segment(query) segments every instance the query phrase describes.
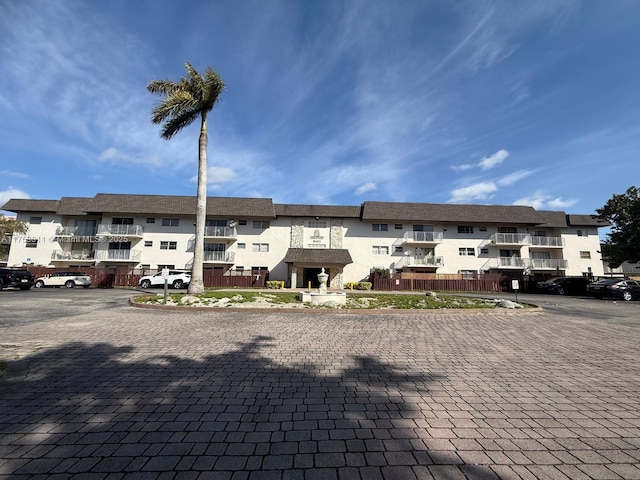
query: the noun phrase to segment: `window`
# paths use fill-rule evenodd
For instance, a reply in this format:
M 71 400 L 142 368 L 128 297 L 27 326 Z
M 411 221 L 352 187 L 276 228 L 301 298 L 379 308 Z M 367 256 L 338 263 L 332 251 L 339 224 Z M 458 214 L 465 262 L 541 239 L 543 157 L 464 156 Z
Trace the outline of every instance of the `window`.
M 253 224 L 253 228 L 256 229 L 266 229 L 270 227 L 270 222 L 268 221 L 254 221 Z
M 577 236 L 582 237 L 587 237 L 588 235 L 588 231 L 586 230 L 577 230 Z
M 472 234 L 474 233 L 474 229 L 473 226 L 467 225 L 459 225 L 457 228 L 458 233 L 463 234 Z
M 129 217 L 116 217 L 112 218 L 112 225 L 133 225 L 133 218 Z
M 377 255 L 388 255 L 389 251 L 389 247 L 387 246 L 373 246 L 372 249 L 372 254 Z
M 175 218 L 163 218 L 162 221 L 162 226 L 175 227 L 179 226 L 179 219 Z
M 247 220 L 242 220 L 242 219 L 238 221 L 238 225 L 242 226 L 246 226 L 247 224 Z
M 547 236 L 547 232 L 545 231 L 533 231 L 532 233 L 531 231 L 531 236 L 538 237 L 545 237 Z
M 252 246 L 252 251 L 255 252 L 269 252 L 269 244 L 265 243 L 253 243 Z
M 237 249 L 246 249 L 246 244 L 244 243 L 238 243 L 237 245 Z
M 173 264 L 158 264 L 158 271 L 160 271 L 165 268 L 169 269 L 170 270 L 175 268 L 175 265 Z
M 142 270 L 146 271 L 150 269 L 150 264 L 141 264 L 139 268 Z
M 462 247 L 460 248 L 459 249 L 459 255 L 462 256 L 475 256 L 475 248 L 472 248 Z
M 403 254 L 404 250 L 402 246 L 395 246 L 394 251 L 394 253 L 399 254 Z
M 42 217 L 40 216 L 34 216 L 30 217 L 29 223 L 34 225 L 43 223 L 42 222 Z
M 25 242 L 25 247 L 28 248 L 37 248 L 38 244 L 38 239 L 32 238 L 27 238 Z
M 486 232 L 487 230 L 487 226 L 479 226 L 479 231 L 482 232 Z
M 308 227 L 311 228 L 326 228 L 326 221 L 316 220 L 310 220 L 308 223 Z
M 480 254 L 483 255 L 488 255 L 489 253 L 489 249 L 487 248 L 481 248 L 480 250 Z
M 146 223 L 149 224 L 154 224 L 155 222 L 155 218 L 151 217 L 149 217 L 146 219 Z
M 394 227 L 394 229 L 398 230 L 402 230 L 403 229 L 403 225 L 401 224 L 395 224 Z
M 372 225 L 372 230 L 375 231 L 388 231 L 388 224 L 379 224 L 375 223 L 373 224 Z
M 591 256 L 590 251 L 580 251 L 580 259 L 591 259 Z
M 167 250 L 176 250 L 177 248 L 177 242 L 175 241 L 161 241 L 160 244 L 160 249 Z
M 144 246 L 147 247 L 152 247 L 153 245 L 153 241 L 147 240 L 144 241 Z
M 414 224 L 413 227 L 413 231 L 416 232 L 433 232 L 433 226 L 431 225 L 420 225 Z
M 517 229 L 516 227 L 500 226 L 498 228 L 498 233 L 517 233 Z

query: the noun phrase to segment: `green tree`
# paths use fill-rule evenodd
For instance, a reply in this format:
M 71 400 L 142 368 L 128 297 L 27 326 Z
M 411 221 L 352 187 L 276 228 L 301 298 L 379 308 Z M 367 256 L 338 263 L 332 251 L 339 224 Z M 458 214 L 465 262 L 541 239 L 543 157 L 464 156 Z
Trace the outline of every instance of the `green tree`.
M 640 261 L 640 190 L 632 185 L 624 194 L 614 194 L 602 208 L 596 210 L 599 216 L 611 223 L 611 229 L 602 245 L 603 258 L 607 260 L 613 269 L 626 261 L 634 263 Z
M 13 217 L 0 216 L 0 258 L 4 258 L 8 257 L 11 240 L 11 236 L 15 234 L 26 234 L 28 231 L 28 224 L 24 222 L 20 221 Z
M 161 135 L 163 139 L 170 139 L 176 134 L 199 118 L 201 123 L 199 142 L 195 242 L 191 281 L 188 288 L 189 293 L 200 293 L 204 291 L 203 272 L 204 238 L 206 218 L 207 185 L 207 114 L 214 107 L 224 87 L 224 83 L 218 74 L 208 66 L 203 76 L 199 74 L 192 65 L 186 62 L 187 75 L 176 82 L 168 80 L 154 80 L 149 82 L 147 86 L 148 91 L 160 95 L 161 99 L 152 112 L 152 123 L 157 124 L 163 124 Z

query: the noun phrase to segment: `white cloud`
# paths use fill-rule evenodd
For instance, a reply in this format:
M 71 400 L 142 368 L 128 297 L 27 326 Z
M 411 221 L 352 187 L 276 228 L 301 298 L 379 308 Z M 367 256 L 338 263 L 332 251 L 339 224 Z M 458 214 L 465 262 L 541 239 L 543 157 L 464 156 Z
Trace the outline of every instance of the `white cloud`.
M 0 207 L 4 205 L 7 201 L 13 198 L 27 199 L 31 198 L 29 194 L 21 190 L 9 186 L 6 190 L 0 192 Z
M 502 187 L 509 186 L 535 173 L 535 170 L 520 170 L 515 172 L 511 173 L 499 178 L 496 182 L 497 185 Z
M 228 167 L 213 166 L 209 167 L 207 175 L 207 183 L 211 186 L 215 186 L 225 182 L 228 182 L 234 179 L 237 175 L 233 169 Z M 196 179 L 198 177 L 193 177 Z
M 25 179 L 30 177 L 29 175 L 21 172 L 10 171 L 6 170 L 0 170 L 0 176 L 11 177 L 17 178 L 21 178 Z
M 451 166 L 451 169 L 458 171 L 463 171 L 472 169 L 477 167 L 484 171 L 491 169 L 495 167 L 504 162 L 504 161 L 511 153 L 505 149 L 502 149 L 487 157 L 483 157 L 480 161 L 476 163 L 457 165 Z
M 466 187 L 464 187 L 452 190 L 449 202 L 454 203 L 458 203 L 476 200 L 486 200 L 492 197 L 492 194 L 497 191 L 497 187 L 495 183 L 491 181 L 477 183 Z
M 577 203 L 577 199 L 571 199 L 565 200 L 560 197 L 553 198 L 553 196 L 548 194 L 543 191 L 536 191 L 531 195 L 523 197 L 513 202 L 514 205 L 525 205 L 530 206 L 536 209 L 551 209 L 555 210 L 567 208 Z
M 355 190 L 355 194 L 357 195 L 361 195 L 367 192 L 377 190 L 377 184 L 373 182 L 368 182 L 360 186 Z

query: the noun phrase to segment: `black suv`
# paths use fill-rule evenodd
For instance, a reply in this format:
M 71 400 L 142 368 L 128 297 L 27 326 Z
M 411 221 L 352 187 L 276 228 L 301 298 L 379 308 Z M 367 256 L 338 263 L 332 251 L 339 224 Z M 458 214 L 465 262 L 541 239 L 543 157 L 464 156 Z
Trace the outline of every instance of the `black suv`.
M 13 287 L 18 288 L 21 290 L 29 290 L 34 284 L 34 276 L 28 271 L 24 269 L 0 268 L 0 290 L 6 287 Z

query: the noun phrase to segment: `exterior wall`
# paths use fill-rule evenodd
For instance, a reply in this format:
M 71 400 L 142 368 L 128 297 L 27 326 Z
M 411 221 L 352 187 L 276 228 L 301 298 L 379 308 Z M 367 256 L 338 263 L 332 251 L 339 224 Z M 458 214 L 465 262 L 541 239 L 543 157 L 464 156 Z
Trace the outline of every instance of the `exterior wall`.
M 204 267 L 218 267 L 249 270 L 255 267 L 266 267 L 270 272 L 270 279 L 288 281 L 293 273 L 283 260 L 289 248 L 317 248 L 348 249 L 354 263 L 344 266 L 342 273 L 335 267 L 331 267 L 331 285 L 367 279 L 371 268 L 377 267 L 393 270 L 406 267 L 407 257 L 413 255 L 417 246 L 404 243 L 404 234 L 413 232 L 413 222 L 397 224 L 386 221 L 374 222 L 350 218 L 282 217 L 269 221 L 269 228 L 255 228 L 252 217 L 245 217 L 246 225 L 237 224 L 237 239 L 222 239 L 206 238 L 205 243 L 223 243 L 227 252 L 233 253 L 235 257 L 232 263 L 207 263 Z M 144 230 L 143 236 L 120 239 L 118 235 L 97 236 L 93 246 L 96 252 L 108 253 L 110 241 L 126 240 L 131 242 L 131 250 L 141 251 L 138 263 L 108 262 L 110 266 L 139 267 L 143 265 L 154 271 L 161 265 L 173 265 L 177 268 L 188 268 L 193 257 L 194 218 L 186 215 L 146 215 L 60 216 L 52 213 L 32 212 L 19 212 L 17 219 L 27 222 L 33 217 L 42 217 L 40 224 L 31 224 L 27 236 L 14 236 L 7 265 L 20 265 L 28 261 L 34 264 L 57 266 L 66 266 L 64 262 L 51 263 L 52 251 L 69 249 L 70 238 L 56 237 L 56 229 L 61 226 L 74 227 L 76 219 L 95 219 L 98 225 L 110 225 L 114 217 L 132 217 L 134 223 Z M 563 248 L 534 248 L 530 245 L 491 245 L 491 236 L 498 233 L 498 225 L 464 223 L 473 226 L 473 233 L 458 233 L 458 223 L 435 223 L 424 221 L 423 225 L 432 225 L 434 233 L 442 235 L 442 241 L 423 248 L 433 248 L 433 256 L 443 258 L 443 265 L 431 267 L 429 271 L 451 275 L 465 270 L 486 271 L 500 255 L 500 250 L 517 250 L 521 259 L 528 259 L 537 253 L 546 254 L 549 259 L 567 260 L 563 274 L 603 276 L 604 270 L 600 252 L 600 241 L 596 227 L 543 228 L 512 225 L 518 234 L 529 234 L 533 231 L 545 231 L 549 237 L 561 237 L 565 242 Z M 162 226 L 162 218 L 178 218 L 178 226 Z M 176 250 L 160 249 L 160 243 L 176 241 Z M 373 223 L 387 223 L 387 231 L 373 230 Z M 26 238 L 38 239 L 37 248 L 27 248 Z M 460 255 L 459 248 L 473 249 L 473 255 Z M 296 272 L 299 279 L 303 277 L 303 268 L 298 266 Z M 386 247 L 387 253 L 380 253 L 373 247 Z M 581 252 L 589 252 L 590 258 L 581 258 Z M 512 268 L 512 273 L 521 274 L 522 269 Z M 155 218 L 155 223 L 147 223 L 148 218 Z M 545 274 L 551 275 L 556 272 L 548 269 Z M 96 266 L 106 265 L 98 260 Z M 486 254 L 481 253 L 481 249 L 488 249 Z M 254 244 L 261 246 L 254 250 Z

